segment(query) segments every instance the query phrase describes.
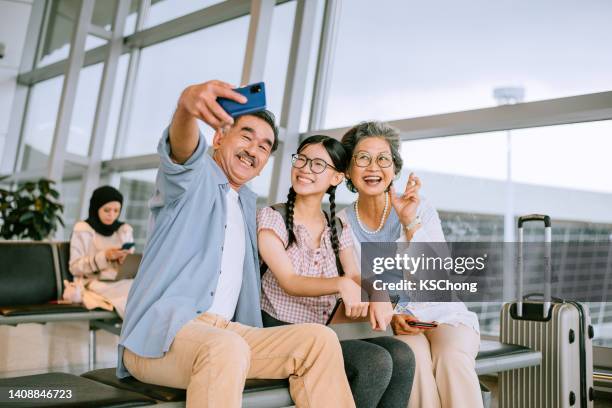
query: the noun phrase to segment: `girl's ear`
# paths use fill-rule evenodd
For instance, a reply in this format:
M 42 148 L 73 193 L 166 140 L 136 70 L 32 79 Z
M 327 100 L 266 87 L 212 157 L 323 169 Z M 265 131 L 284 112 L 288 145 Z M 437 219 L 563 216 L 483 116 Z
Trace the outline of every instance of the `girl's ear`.
M 331 183 L 334 187 L 336 187 L 343 181 L 344 177 L 343 173 L 337 172 L 336 173 L 333 177 Z

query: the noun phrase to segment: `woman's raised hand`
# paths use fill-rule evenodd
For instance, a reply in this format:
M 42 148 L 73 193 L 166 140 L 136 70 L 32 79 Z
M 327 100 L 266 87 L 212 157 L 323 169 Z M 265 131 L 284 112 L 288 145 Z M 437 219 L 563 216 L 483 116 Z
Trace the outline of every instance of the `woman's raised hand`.
M 419 193 L 421 186 L 421 182 L 419 178 L 412 173 L 410 173 L 405 189 L 402 195 L 397 195 L 393 186 L 391 186 L 391 202 L 401 222 L 405 227 L 415 220 L 418 206 L 420 202 Z

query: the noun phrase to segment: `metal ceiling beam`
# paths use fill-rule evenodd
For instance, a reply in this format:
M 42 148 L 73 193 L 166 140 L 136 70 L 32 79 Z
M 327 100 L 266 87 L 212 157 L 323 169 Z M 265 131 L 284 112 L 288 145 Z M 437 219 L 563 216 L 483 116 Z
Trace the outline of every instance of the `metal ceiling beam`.
M 409 140 L 468 134 L 547 126 L 612 119 L 612 91 L 508 105 L 451 113 L 389 121 L 389 124 L 399 129 L 403 140 Z M 311 134 L 322 133 L 339 139 L 350 127 L 323 129 L 310 131 L 303 134 L 302 138 L 306 137 Z

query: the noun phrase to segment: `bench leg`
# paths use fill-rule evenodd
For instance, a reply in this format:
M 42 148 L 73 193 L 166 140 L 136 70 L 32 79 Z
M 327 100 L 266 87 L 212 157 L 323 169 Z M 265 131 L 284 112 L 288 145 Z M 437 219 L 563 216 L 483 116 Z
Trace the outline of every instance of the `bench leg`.
M 96 362 L 96 329 L 95 329 L 90 326 L 89 331 L 89 337 L 88 358 L 88 362 L 89 370 L 93 370 Z
M 491 391 L 484 384 L 480 383 L 481 393 L 483 400 L 483 407 L 486 408 L 490 408 L 491 406 Z

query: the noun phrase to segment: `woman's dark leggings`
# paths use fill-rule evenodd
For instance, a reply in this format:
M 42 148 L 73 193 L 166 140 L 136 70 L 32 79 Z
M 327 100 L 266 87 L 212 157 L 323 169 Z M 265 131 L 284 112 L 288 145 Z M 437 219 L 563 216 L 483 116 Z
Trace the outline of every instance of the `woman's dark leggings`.
M 340 342 L 343 354 L 345 369 L 347 377 L 357 408 L 369 408 L 380 407 L 384 408 L 399 407 L 403 408 L 407 406 L 413 381 L 415 368 L 415 360 L 413 352 L 408 345 L 392 337 L 378 337 L 364 340 L 345 340 Z M 276 319 L 262 310 L 264 328 L 289 324 Z

